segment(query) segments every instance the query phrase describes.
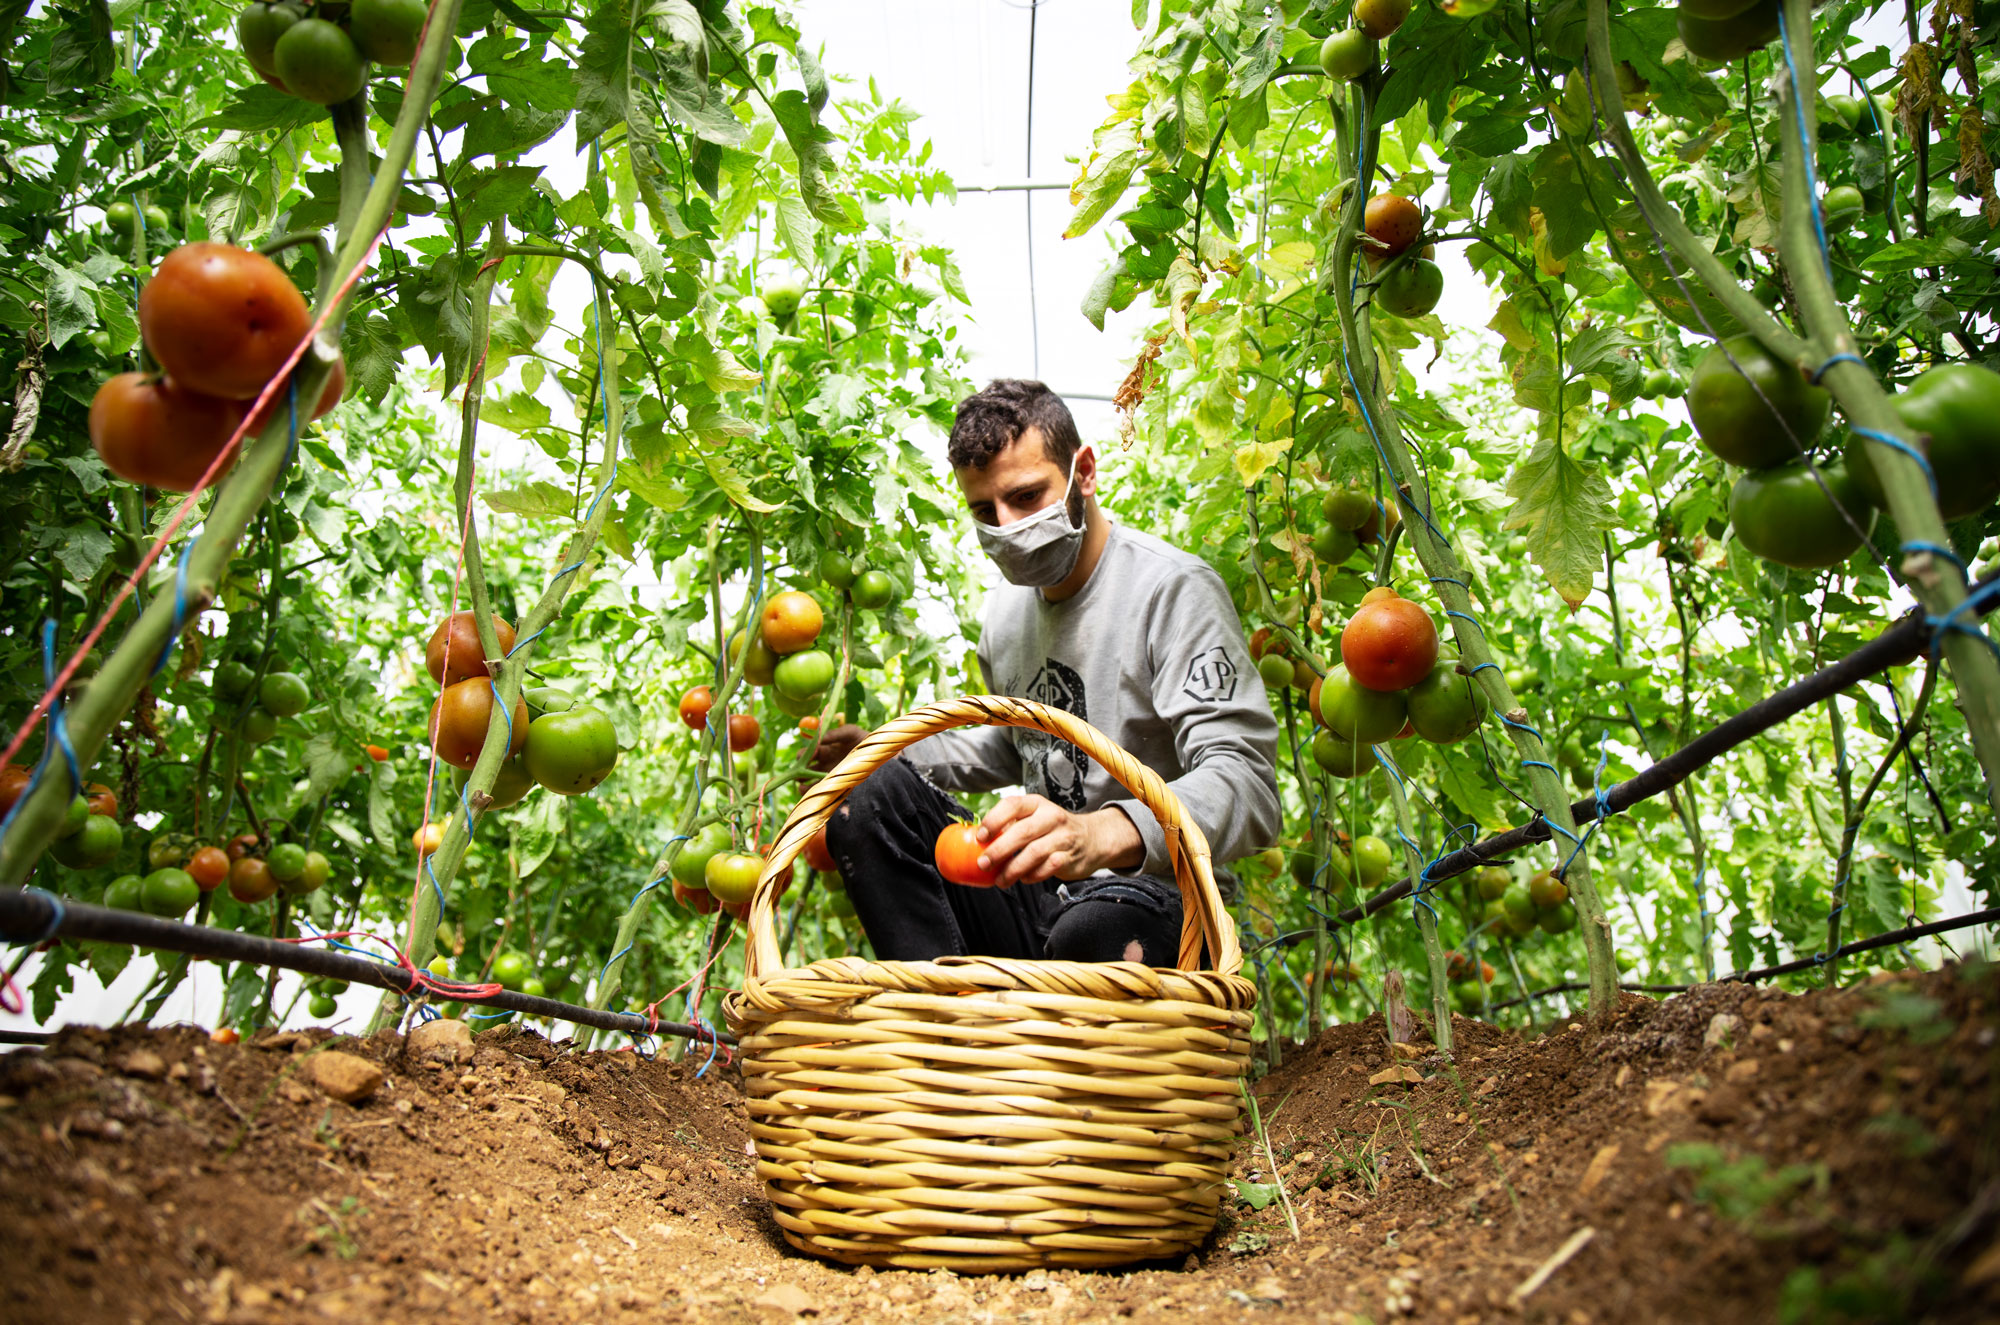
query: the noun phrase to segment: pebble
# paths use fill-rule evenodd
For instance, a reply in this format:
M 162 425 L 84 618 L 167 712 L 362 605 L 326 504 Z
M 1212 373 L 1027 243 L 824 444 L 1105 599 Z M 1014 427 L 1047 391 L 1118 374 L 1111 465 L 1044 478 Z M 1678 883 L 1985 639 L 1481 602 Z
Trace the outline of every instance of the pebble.
M 324 1094 L 340 1102 L 354 1104 L 369 1098 L 382 1086 L 385 1076 L 382 1068 L 369 1060 L 338 1051 L 325 1051 L 313 1057 L 308 1066 L 313 1082 Z
M 162 1057 L 151 1050 L 137 1049 L 115 1060 L 114 1067 L 124 1075 L 147 1080 L 160 1080 L 166 1075 L 167 1067 Z
M 471 1060 L 475 1052 L 470 1030 L 466 1023 L 458 1019 L 439 1018 L 416 1028 L 409 1033 L 408 1049 L 421 1058 L 443 1058 L 454 1062 Z

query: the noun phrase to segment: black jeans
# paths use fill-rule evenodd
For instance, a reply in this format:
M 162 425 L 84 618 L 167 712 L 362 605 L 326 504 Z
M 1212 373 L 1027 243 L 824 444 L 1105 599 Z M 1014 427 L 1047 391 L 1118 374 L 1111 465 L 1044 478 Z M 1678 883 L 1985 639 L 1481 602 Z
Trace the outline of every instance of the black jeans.
M 828 822 L 827 842 L 878 960 L 930 960 L 947 954 L 1085 961 L 1137 960 L 1156 967 L 1176 964 L 1183 909 L 1176 885 L 1150 876 L 1098 876 L 1065 884 L 1055 880 L 1006 888 L 966 886 L 946 881 L 935 867 L 935 841 L 948 824 L 975 817 L 899 756 L 853 790 Z

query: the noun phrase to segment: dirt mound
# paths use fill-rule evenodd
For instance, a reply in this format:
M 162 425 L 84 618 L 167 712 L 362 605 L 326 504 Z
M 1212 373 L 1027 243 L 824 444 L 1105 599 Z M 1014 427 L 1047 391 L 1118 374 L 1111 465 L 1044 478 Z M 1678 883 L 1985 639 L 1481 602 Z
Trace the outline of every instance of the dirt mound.
M 67 1031 L 48 1047 L 0 1057 L 0 1195 L 10 1213 L 10 1272 L 0 1284 L 6 1318 L 25 1321 L 323 1321 L 449 1313 L 452 1319 L 545 1322 L 624 1317 L 672 1320 L 1103 1320 L 1216 1310 L 1282 1320 L 1560 1321 L 1991 1320 L 2000 1309 L 2000 983 L 1983 967 L 1801 996 L 1716 985 L 1661 1003 L 1634 998 L 1602 1026 L 1565 1024 L 1534 1040 L 1460 1020 L 1457 1062 L 1386 1043 L 1375 1020 L 1331 1029 L 1256 1087 L 1271 1149 L 1246 1141 L 1238 1166 L 1243 1197 L 1203 1254 L 1180 1266 L 984 1278 L 832 1268 L 790 1251 L 763 1205 L 732 1073 L 614 1053 L 577 1053 L 528 1033 L 494 1031 L 454 1047 L 288 1034 L 224 1048 L 195 1031 Z M 1294 1241 L 1270 1159 L 1300 1227 Z

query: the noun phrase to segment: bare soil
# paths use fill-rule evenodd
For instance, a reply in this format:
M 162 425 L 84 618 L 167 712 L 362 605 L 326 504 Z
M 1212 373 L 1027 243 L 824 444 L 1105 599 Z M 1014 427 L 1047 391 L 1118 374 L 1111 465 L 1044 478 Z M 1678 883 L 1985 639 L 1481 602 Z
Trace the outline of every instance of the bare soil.
M 579 1053 L 526 1032 L 488 1031 L 457 1061 L 422 1061 L 392 1034 L 364 1041 L 308 1033 L 221 1047 L 196 1030 L 66 1030 L 50 1046 L 0 1057 L 0 1187 L 9 1244 L 0 1313 L 8 1321 L 584 1320 L 1059 1322 L 1194 1315 L 1337 1321 L 1763 1322 L 1782 1319 L 1988 1321 L 2000 1318 L 2000 986 L 1992 969 L 1970 967 L 1800 996 L 1714 985 L 1660 1003 L 1633 997 L 1601 1025 L 1561 1023 L 1532 1038 L 1461 1019 L 1455 1064 L 1422 1047 L 1392 1051 L 1376 1019 L 1331 1029 L 1256 1086 L 1271 1148 L 1299 1228 L 1294 1239 L 1262 1145 L 1247 1138 L 1237 1163 L 1245 1195 L 1203 1252 L 1182 1264 L 985 1277 L 830 1267 L 785 1246 L 761 1198 L 733 1073 L 614 1052 Z M 351 1106 L 323 1094 L 314 1060 L 330 1049 L 376 1062 L 387 1076 L 373 1096 Z

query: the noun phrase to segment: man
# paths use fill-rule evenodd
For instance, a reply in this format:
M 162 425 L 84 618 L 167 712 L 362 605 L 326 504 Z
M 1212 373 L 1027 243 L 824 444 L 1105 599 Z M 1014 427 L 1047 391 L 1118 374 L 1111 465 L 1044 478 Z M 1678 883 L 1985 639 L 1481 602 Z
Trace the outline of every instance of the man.
M 1100 474 L 1063 401 L 1039 382 L 1000 379 L 959 405 L 947 452 L 982 545 L 1007 581 L 989 599 L 977 654 L 988 690 L 1065 710 L 1094 725 L 1165 780 L 1206 836 L 1218 864 L 1261 850 L 1275 840 L 1282 816 L 1274 775 L 1276 724 L 1221 578 L 1203 561 L 1152 536 L 1112 525 L 1094 500 Z M 984 726 L 945 733 L 919 742 L 852 791 L 829 825 L 827 840 L 878 960 L 926 960 L 949 954 L 1175 964 L 1183 915 L 1163 832 L 1152 814 L 1076 747 L 1035 730 Z M 1019 785 L 1027 792 L 1003 799 L 978 826 L 982 867 L 999 871 L 1000 887 L 982 888 L 947 882 L 934 865 L 934 845 L 946 825 L 973 817 L 943 790 L 984 791 Z M 851 725 L 827 734 L 820 761 L 829 768 L 866 733 Z

